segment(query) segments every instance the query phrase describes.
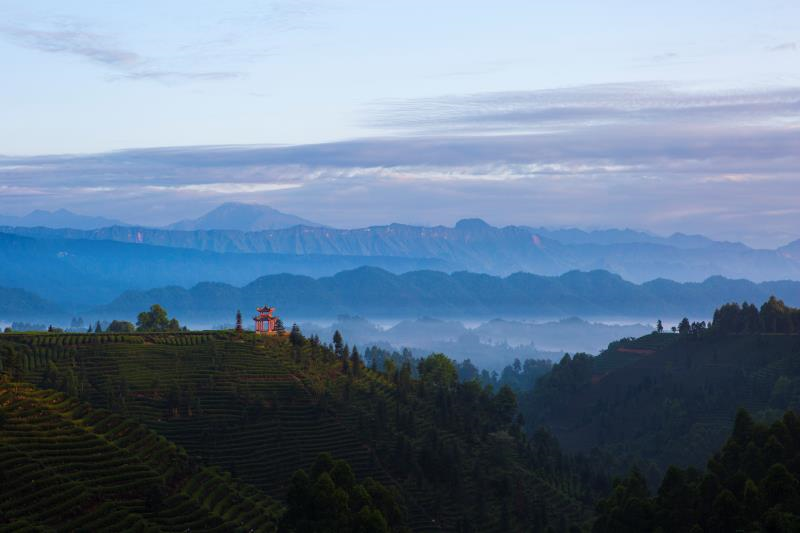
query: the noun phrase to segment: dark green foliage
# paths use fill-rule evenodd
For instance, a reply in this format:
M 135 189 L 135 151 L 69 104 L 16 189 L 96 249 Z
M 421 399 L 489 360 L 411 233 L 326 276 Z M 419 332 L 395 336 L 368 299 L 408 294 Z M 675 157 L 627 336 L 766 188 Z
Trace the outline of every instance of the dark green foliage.
M 290 341 L 294 346 L 299 347 L 305 344 L 306 340 L 297 324 L 293 324 L 293 325 L 290 331 Z
M 107 331 L 115 333 L 133 333 L 136 329 L 133 323 L 127 321 L 117 320 L 113 320 L 109 325 Z
M 553 365 L 550 360 L 526 359 L 522 363 L 518 358 L 510 365 L 505 366 L 500 374 L 485 370 L 480 371 L 472 364 L 471 360 L 467 359 L 457 364 L 458 376 L 460 381 L 478 380 L 483 386 L 492 386 L 494 390 L 506 385 L 518 394 L 529 392 L 534 388 L 539 378 L 550 372 Z
M 634 469 L 627 479 L 616 481 L 612 494 L 598 504 L 594 532 L 683 531 L 760 531 L 791 532 L 800 531 L 800 416 L 788 410 L 781 419 L 768 426 L 754 422 L 746 411 L 740 410 L 737 414 L 731 437 L 718 453 L 709 461 L 705 475 L 693 469 L 669 468 L 655 497 L 651 497 L 641 474 Z
M 420 361 L 417 368 L 420 379 L 423 385 L 430 385 L 447 389 L 451 388 L 457 381 L 458 375 L 454 362 L 441 353 L 435 353 Z
M 736 303 L 725 304 L 715 311 L 713 323 L 711 327 L 713 332 L 722 334 L 763 333 L 776 333 L 787 334 L 800 333 L 800 309 L 786 306 L 783 301 L 773 296 L 758 309 L 755 305 L 744 302 L 741 306 Z
M 356 346 L 354 346 L 351 353 L 350 358 L 350 363 L 352 370 L 353 374 L 356 376 L 360 375 L 363 365 L 359 352 Z
M 179 322 L 175 318 L 169 319 L 166 310 L 158 304 L 153 304 L 148 311 L 144 311 L 139 314 L 137 320 L 137 330 L 141 332 L 159 332 L 170 331 L 175 332 L 181 330 Z
M 399 502 L 401 496 L 369 477 L 361 483 L 357 483 L 351 467 L 346 461 L 333 459 L 328 453 L 320 455 L 312 466 L 310 476 L 303 470 L 298 470 L 292 477 L 286 499 L 288 509 L 280 524 L 279 531 L 302 533 L 312 533 L 324 531 L 347 531 L 369 533 L 400 532 L 409 530 L 405 525 L 405 513 Z
M 343 347 L 343 339 L 341 334 L 337 329 L 333 335 L 333 343 L 334 351 L 337 356 L 341 356 L 341 354 Z

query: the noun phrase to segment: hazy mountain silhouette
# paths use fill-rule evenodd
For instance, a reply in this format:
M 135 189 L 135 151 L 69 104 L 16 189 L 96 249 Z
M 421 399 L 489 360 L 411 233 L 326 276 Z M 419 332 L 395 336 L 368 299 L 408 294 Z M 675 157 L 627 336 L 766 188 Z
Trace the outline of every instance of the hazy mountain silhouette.
M 544 275 L 558 275 L 573 270 L 608 270 L 636 283 L 659 278 L 698 282 L 714 275 L 763 281 L 800 278 L 800 245 L 792 244 L 777 250 L 754 249 L 740 243 L 714 241 L 703 236 L 675 234 L 666 238 L 629 230 L 609 230 L 586 232 L 579 230 L 547 230 L 516 226 L 494 227 L 479 219 L 466 219 L 452 227 L 438 226 L 428 227 L 399 224 L 353 229 L 300 226 L 260 231 L 214 230 L 181 231 L 139 227 L 110 227 L 90 231 L 40 228 L 0 228 L 0 231 L 39 238 L 107 240 L 218 252 L 267 253 L 337 257 L 395 257 L 435 259 L 446 271 L 463 270 L 500 275 L 523 271 Z
M 105 303 L 127 289 L 144 289 L 166 285 L 190 286 L 203 281 L 222 281 L 230 283 L 243 284 L 265 274 L 285 272 L 293 272 L 316 276 L 323 276 L 364 265 L 372 265 L 398 272 L 428 268 L 443 269 L 446 265 L 434 259 L 418 259 L 403 257 L 330 256 L 263 253 L 233 253 L 225 254 L 205 251 L 109 241 L 98 241 L 74 239 L 34 239 L 17 235 L 0 233 L 0 282 L 7 286 L 12 286 L 32 291 L 65 307 L 72 307 Z
M 95 216 L 80 215 L 65 209 L 60 209 L 55 211 L 35 210 L 28 214 L 23 216 L 18 216 L 0 215 L 0 225 L 9 226 L 57 228 L 69 228 L 83 230 L 88 230 L 117 225 L 120 226 L 125 226 L 126 224 L 118 220 Z
M 317 227 L 322 225 L 294 215 L 284 213 L 266 205 L 239 203 L 225 203 L 212 210 L 199 218 L 183 220 L 167 226 L 168 229 L 188 231 L 195 230 L 224 230 L 255 231 L 281 229 L 299 225 L 304 226 Z
M 330 277 L 315 278 L 291 274 L 266 275 L 241 287 L 220 283 L 201 283 L 189 289 L 174 286 L 142 291 L 128 291 L 100 310 L 104 312 L 131 315 L 157 301 L 181 317 L 214 320 L 230 316 L 234 309 L 252 309 L 267 302 L 278 307 L 285 316 L 306 317 L 333 317 L 344 314 L 378 317 L 405 317 L 434 316 L 473 320 L 500 317 L 557 317 L 572 316 L 595 317 L 646 317 L 709 316 L 715 307 L 730 300 L 763 301 L 773 293 L 793 305 L 800 303 L 800 281 L 758 283 L 714 277 L 700 283 L 681 283 L 659 280 L 638 285 L 605 271 L 571 272 L 554 277 L 521 273 L 500 277 L 464 272 L 449 274 L 432 271 L 413 271 L 398 275 L 379 268 L 363 267 L 342 272 Z

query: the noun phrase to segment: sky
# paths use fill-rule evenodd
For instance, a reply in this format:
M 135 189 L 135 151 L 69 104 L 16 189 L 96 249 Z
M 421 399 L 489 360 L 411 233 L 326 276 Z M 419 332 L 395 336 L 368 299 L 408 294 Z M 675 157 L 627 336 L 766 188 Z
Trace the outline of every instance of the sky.
M 681 231 L 771 248 L 800 237 L 800 4 L 795 1 L 544 2 L 402 1 L 88 1 L 3 0 L 0 5 L 0 214 L 20 215 L 35 209 L 65 209 L 155 226 L 200 214 L 227 200 L 261 203 L 332 226 L 353 227 L 394 222 L 450 225 L 463 217 L 481 217 L 493 224 L 595 228 L 628 227 L 664 234 Z

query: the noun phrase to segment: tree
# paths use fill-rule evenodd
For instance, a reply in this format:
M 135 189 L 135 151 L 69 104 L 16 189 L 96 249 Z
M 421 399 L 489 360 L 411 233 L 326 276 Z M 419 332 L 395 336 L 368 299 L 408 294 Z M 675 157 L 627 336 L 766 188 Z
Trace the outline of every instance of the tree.
M 101 333 L 102 331 L 102 327 L 99 320 L 96 323 L 94 331 L 96 333 Z
M 298 325 L 295 322 L 292 326 L 289 337 L 291 344 L 298 347 L 304 345 L 306 340 L 301 331 Z
M 422 381 L 426 383 L 431 383 L 436 386 L 449 388 L 457 382 L 458 375 L 455 363 L 442 353 L 435 353 L 420 361 L 418 365 L 418 370 Z
M 773 531 L 777 532 L 800 531 L 800 464 L 796 459 L 800 445 L 800 418 L 792 411 L 787 411 L 782 419 L 768 426 L 757 423 L 745 410 L 738 410 L 732 433 L 726 444 L 710 460 L 705 475 L 691 467 L 685 470 L 674 467 L 668 469 L 655 498 L 649 497 L 641 487 L 633 491 L 630 482 L 616 483 L 612 493 L 598 504 L 594 532 L 616 531 Z M 643 479 L 634 485 L 644 486 Z
M 235 330 L 236 332 L 241 334 L 243 330 L 242 323 L 242 315 L 240 310 L 237 310 L 236 317 L 236 323 Z
M 354 346 L 350 357 L 351 362 L 354 375 L 358 376 L 363 365 L 361 359 L 360 355 L 356 346 Z
M 346 343 L 343 348 L 341 353 L 342 369 L 343 374 L 349 373 L 350 368 L 349 359 L 349 353 L 350 355 L 349 347 Z
M 310 474 L 303 470 L 296 471 L 291 480 L 286 500 L 288 509 L 281 519 L 279 530 L 300 533 L 324 531 L 344 531 L 378 533 L 393 531 L 406 531 L 404 512 L 392 491 L 370 477 L 360 483 L 356 479 L 349 464 L 340 460 L 333 460 L 329 454 L 321 454 L 311 468 Z
M 659 319 L 657 322 L 656 329 L 657 333 L 662 333 L 664 329 L 662 321 Z
M 158 304 L 153 304 L 148 311 L 140 312 L 137 318 L 137 331 L 151 332 L 180 331 L 180 325 L 176 319 L 169 320 L 166 310 Z
M 337 329 L 333 335 L 334 350 L 337 356 L 341 356 L 343 345 L 343 339 L 341 333 Z
M 114 320 L 108 325 L 107 332 L 120 333 L 131 333 L 135 331 L 135 327 L 134 324 L 128 321 Z
M 792 316 L 797 310 L 787 307 L 782 300 L 777 299 L 775 296 L 771 296 L 768 301 L 762 305 L 759 314 L 765 330 L 768 333 L 793 333 L 793 323 Z
M 498 420 L 505 424 L 510 423 L 517 408 L 517 400 L 515 395 L 511 388 L 507 385 L 503 385 L 493 399 L 495 409 L 495 413 L 498 418 Z
M 281 319 L 277 318 L 275 322 L 274 330 L 276 334 L 281 334 L 285 333 L 285 327 Z
M 684 317 L 681 321 L 678 326 L 678 333 L 681 335 L 687 335 L 690 333 L 691 329 L 691 325 L 688 319 L 689 318 Z

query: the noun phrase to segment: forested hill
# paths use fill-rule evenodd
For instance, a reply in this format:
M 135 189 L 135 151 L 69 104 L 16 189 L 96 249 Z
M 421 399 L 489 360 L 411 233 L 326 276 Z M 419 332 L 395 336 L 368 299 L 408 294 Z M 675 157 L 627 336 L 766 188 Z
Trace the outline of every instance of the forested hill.
M 458 383 L 456 366 L 442 354 L 429 356 L 412 369 L 410 360 L 373 368 L 338 338 L 331 346 L 297 332 L 288 337 L 262 337 L 229 331 L 119 334 L 0 334 L 0 458 L 5 478 L 0 490 L 0 520 L 35 528 L 101 530 L 118 526 L 185 531 L 273 531 L 330 531 L 528 531 L 588 523 L 593 501 L 609 487 L 585 459 L 565 455 L 547 433 L 522 434 L 514 393 L 508 388 L 483 388 L 476 382 Z
M 530 428 L 548 426 L 566 449 L 573 451 L 597 449 L 623 469 L 637 462 L 649 482 L 656 484 L 667 465 L 701 466 L 728 437 L 737 408 L 744 407 L 760 418 L 779 416 L 785 409 L 800 409 L 800 310 L 787 307 L 777 299 L 770 299 L 759 308 L 752 305 L 725 305 L 715 313 L 713 325 L 687 323 L 681 334 L 655 333 L 641 338 L 617 341 L 598 357 L 581 354 L 567 356 L 540 380 L 534 391 L 521 400 L 521 409 Z
M 264 276 L 240 288 L 220 283 L 201 283 L 190 289 L 168 287 L 146 291 L 128 291 L 99 311 L 129 315 L 159 301 L 182 318 L 193 319 L 228 317 L 233 309 L 250 309 L 267 301 L 294 316 L 321 317 L 348 314 L 389 317 L 433 315 L 468 318 L 505 316 L 542 317 L 581 315 L 585 317 L 633 316 L 674 317 L 684 314 L 710 317 L 716 307 L 732 298 L 760 302 L 774 293 L 794 305 L 800 304 L 800 282 L 767 282 L 758 284 L 747 281 L 713 277 L 702 283 L 678 283 L 666 280 L 658 280 L 638 285 L 604 271 L 572 272 L 556 277 L 519 273 L 504 278 L 465 272 L 449 274 L 431 271 L 418 271 L 397 275 L 375 268 L 359 268 L 319 279 L 287 274 Z
M 720 450 L 711 457 L 704 471 L 671 467 L 667 472 L 655 495 L 649 489 L 641 473 L 635 469 L 625 478 L 616 483 L 613 492 L 598 504 L 598 516 L 593 529 L 594 533 L 637 533 L 647 531 L 722 531 L 800 532 L 800 418 L 795 411 L 788 411 L 771 424 L 756 423 L 748 412 L 742 410 L 737 415 L 731 436 Z

